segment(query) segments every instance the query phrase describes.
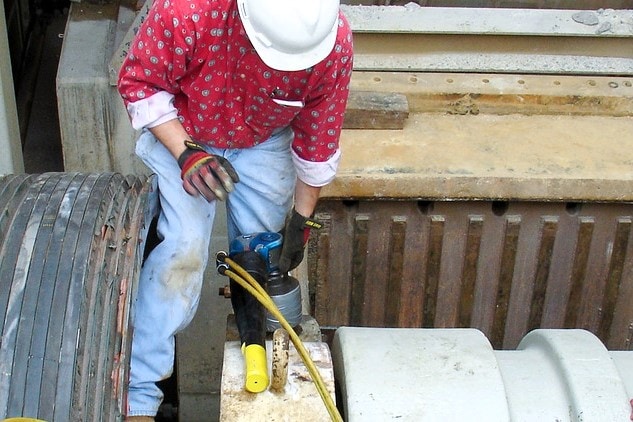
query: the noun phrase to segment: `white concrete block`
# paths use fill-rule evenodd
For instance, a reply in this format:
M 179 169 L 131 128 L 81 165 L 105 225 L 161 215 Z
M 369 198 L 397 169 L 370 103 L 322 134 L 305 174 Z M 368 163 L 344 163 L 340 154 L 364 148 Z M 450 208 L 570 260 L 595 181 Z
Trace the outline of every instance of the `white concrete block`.
M 222 383 L 220 420 L 227 422 L 239 421 L 244 422 L 250 421 L 257 422 L 264 421 L 293 422 L 326 421 L 330 419 L 328 412 L 307 370 L 294 346 L 290 344 L 288 368 L 288 382 L 283 393 L 275 393 L 269 389 L 261 393 L 257 394 L 246 392 L 244 388 L 244 361 L 239 342 L 228 342 L 225 344 Z M 305 346 L 318 369 L 330 394 L 334 399 L 334 377 L 331 356 L 327 344 L 320 342 L 304 342 Z M 270 371 L 272 344 L 267 341 L 268 366 Z

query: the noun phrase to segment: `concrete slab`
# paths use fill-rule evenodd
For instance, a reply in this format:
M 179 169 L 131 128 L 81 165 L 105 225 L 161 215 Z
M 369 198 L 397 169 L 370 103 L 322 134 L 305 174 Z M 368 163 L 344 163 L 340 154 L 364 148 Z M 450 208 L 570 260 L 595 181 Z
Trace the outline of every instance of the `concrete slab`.
M 113 53 L 113 45 L 117 35 L 118 3 L 108 4 L 75 3 L 71 5 L 57 76 L 57 95 L 65 171 L 114 171 L 126 174 L 143 174 L 147 172 L 146 167 L 135 157 L 133 145 L 138 136 L 131 127 L 127 113 L 116 88 L 110 85 L 108 64 Z
M 406 71 L 434 71 L 508 73 L 576 74 L 631 75 L 633 62 L 629 45 L 633 36 L 633 11 L 606 9 L 594 11 L 499 8 L 421 7 L 413 2 L 405 6 L 342 6 L 354 32 L 355 70 Z
M 423 7 L 412 2 L 404 6 L 361 6 L 341 5 L 342 9 L 354 30 L 360 33 L 375 32 L 398 32 L 444 34 L 526 35 L 533 36 L 589 36 L 620 37 L 633 35 L 633 10 L 624 10 L 602 9 L 595 11 L 565 10 L 552 10 L 521 8 L 448 7 Z M 596 30 L 605 22 L 610 23 L 610 29 L 601 33 Z
M 402 131 L 349 130 L 343 132 L 341 139 L 342 159 L 337 178 L 322 191 L 322 197 L 387 198 L 497 199 L 579 201 L 632 201 L 633 195 L 633 117 L 570 116 L 478 115 L 449 115 L 437 113 L 411 114 Z
M 219 392 L 215 392 L 217 393 L 205 394 L 186 393 L 179 396 L 179 409 L 178 420 L 180 421 L 195 422 L 215 422 L 219 420 Z
M 460 421 L 464 420 L 505 422 L 510 420 L 502 378 L 492 348 L 484 335 L 475 329 L 393 329 L 342 327 L 337 330 L 332 351 L 338 385 L 340 385 L 346 420 L 351 422 L 399 420 L 408 421 Z
M 6 37 L 6 24 L 4 10 L 4 5 L 0 5 L 0 45 L 0 149 L 5 152 L 0 157 L 0 174 L 19 173 L 23 171 L 22 145 L 20 139 L 20 135 L 14 90 L 8 41 Z
M 541 329 L 532 331 L 524 337 L 516 350 L 493 350 L 486 337 L 477 329 L 399 329 L 343 327 L 336 331 L 332 353 L 346 417 L 348 422 L 393 420 L 414 421 L 524 421 L 529 422 L 573 420 L 612 421 L 629 419 L 631 412 L 630 397 L 625 390 L 627 372 L 618 372 L 611 354 L 596 336 L 585 330 L 573 329 Z M 624 362 L 633 358 L 632 351 L 618 356 L 622 369 L 630 365 Z
M 240 421 L 281 421 L 290 422 L 297 421 L 316 422 L 328 420 L 329 414 L 317 390 L 307 369 L 293 345 L 290 345 L 288 360 L 288 378 L 287 383 L 282 393 L 274 392 L 270 389 L 257 394 L 249 393 L 244 390 L 244 364 L 239 342 L 227 342 L 225 346 L 220 420 L 225 422 Z M 329 394 L 334 398 L 334 376 L 331 356 L 327 344 L 322 342 L 304 342 L 304 345 L 315 365 L 318 369 Z M 272 343 L 268 341 L 266 346 L 267 352 L 269 369 L 271 364 Z
M 432 112 L 456 115 L 479 114 L 505 115 L 510 114 L 537 115 L 585 115 L 618 117 L 625 116 L 633 116 L 633 77 L 621 76 L 582 76 L 511 74 L 446 73 L 386 72 L 354 71 L 351 82 L 351 90 L 387 93 L 399 93 L 406 96 L 410 111 L 419 113 Z

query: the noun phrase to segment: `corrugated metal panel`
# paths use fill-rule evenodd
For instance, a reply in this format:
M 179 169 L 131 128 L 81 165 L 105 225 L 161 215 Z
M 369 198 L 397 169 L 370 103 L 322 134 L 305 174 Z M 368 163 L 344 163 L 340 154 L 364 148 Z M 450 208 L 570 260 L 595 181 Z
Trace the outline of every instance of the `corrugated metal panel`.
M 632 349 L 633 321 L 633 285 L 631 235 L 633 208 L 631 204 L 492 202 L 356 201 L 322 200 L 316 216 L 325 226 L 311 238 L 309 249 L 310 292 L 314 315 L 322 326 L 351 325 L 385 327 L 473 327 L 484 331 L 496 348 L 514 348 L 526 333 L 535 328 L 585 328 L 595 333 L 611 349 Z

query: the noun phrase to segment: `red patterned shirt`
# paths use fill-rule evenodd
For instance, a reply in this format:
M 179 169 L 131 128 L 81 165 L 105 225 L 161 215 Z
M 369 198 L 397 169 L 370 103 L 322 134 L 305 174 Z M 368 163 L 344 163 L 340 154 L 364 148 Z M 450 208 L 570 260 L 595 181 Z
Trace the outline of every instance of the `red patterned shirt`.
M 353 59 L 351 30 L 344 16 L 340 13 L 338 34 L 333 51 L 322 61 L 309 69 L 298 71 L 278 71 L 266 66 L 256 53 L 246 35 L 234 0 L 156 0 L 136 36 L 120 71 L 118 87 L 135 128 L 152 127 L 177 117 L 194 140 L 220 148 L 248 148 L 269 139 L 275 129 L 290 126 L 294 133 L 292 148 L 296 162 L 329 174 L 315 177 L 320 186 L 333 178 L 339 154 L 338 142 L 348 95 Z

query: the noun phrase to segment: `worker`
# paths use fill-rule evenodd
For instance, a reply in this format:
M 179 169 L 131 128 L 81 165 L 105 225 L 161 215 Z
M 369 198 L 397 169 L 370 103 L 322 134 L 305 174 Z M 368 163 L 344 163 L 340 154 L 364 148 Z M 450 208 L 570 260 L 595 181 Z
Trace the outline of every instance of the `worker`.
M 313 214 L 321 188 L 333 180 L 340 158 L 339 139 L 347 101 L 353 56 L 351 31 L 335 0 L 156 0 L 134 38 L 119 73 L 118 88 L 134 128 L 141 131 L 134 151 L 157 177 L 160 212 L 156 223 L 160 243 L 152 250 L 142 266 L 133 317 L 133 336 L 127 412 L 128 421 L 152 421 L 164 396 L 156 383 L 171 376 L 173 368 L 175 335 L 189 324 L 198 305 L 217 202 L 226 203 L 229 240 L 240 235 L 265 231 L 283 232 L 284 238 L 279 267 L 286 272 L 301 263 L 307 238 L 307 221 Z

